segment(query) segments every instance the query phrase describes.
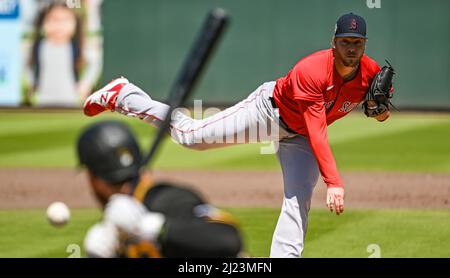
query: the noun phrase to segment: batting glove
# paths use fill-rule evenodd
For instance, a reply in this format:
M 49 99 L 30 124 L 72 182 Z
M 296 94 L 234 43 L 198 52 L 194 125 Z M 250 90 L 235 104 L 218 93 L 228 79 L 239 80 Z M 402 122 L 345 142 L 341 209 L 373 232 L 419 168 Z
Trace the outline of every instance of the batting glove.
M 123 194 L 115 194 L 110 199 L 104 211 L 104 220 L 111 223 L 116 226 L 119 231 L 127 233 L 128 235 L 136 237 L 140 239 L 152 241 L 156 239 L 165 221 L 165 219 L 163 215 L 159 213 L 155 213 L 147 211 L 143 204 L 139 202 L 133 197 Z

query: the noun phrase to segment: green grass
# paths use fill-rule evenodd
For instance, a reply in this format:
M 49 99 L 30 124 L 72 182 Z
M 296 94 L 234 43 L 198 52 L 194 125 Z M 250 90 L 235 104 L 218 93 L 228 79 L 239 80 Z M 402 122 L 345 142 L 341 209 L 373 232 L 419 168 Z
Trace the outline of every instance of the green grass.
M 329 137 L 339 168 L 343 170 L 387 171 L 450 172 L 450 115 L 422 114 L 395 114 L 384 124 L 366 118 L 359 113 L 354 113 L 329 127 Z M 0 167 L 76 167 L 75 143 L 82 127 L 94 121 L 109 119 L 117 119 L 128 123 L 137 135 L 144 151 L 148 149 L 155 129 L 136 119 L 131 119 L 112 113 L 105 113 L 99 117 L 89 118 L 82 116 L 80 112 L 52 113 L 32 113 L 0 112 Z M 160 152 L 155 167 L 163 169 L 280 169 L 274 155 L 260 155 L 261 144 L 243 145 L 202 152 L 188 150 L 167 140 Z
M 366 211 L 349 211 L 338 217 L 332 215 L 327 211 L 320 211 L 312 214 L 310 220 L 310 233 L 307 239 L 307 247 L 304 254 L 305 257 L 367 257 L 371 255 L 367 250 L 369 244 L 376 244 L 380 247 L 381 257 L 450 257 L 450 242 L 448 238 L 450 231 L 450 211 L 384 210 L 368 210 Z
M 450 233 L 450 211 L 375 210 L 360 210 L 348 211 L 338 217 L 326 210 L 311 210 L 308 230 L 303 257 L 350 257 L 367 258 L 373 253 L 366 251 L 369 245 L 376 244 L 380 247 L 381 257 L 450 257 L 450 241 L 447 237 Z M 278 209 L 235 208 L 229 210 L 236 215 L 243 225 L 243 230 L 248 251 L 251 255 L 264 257 L 269 255 L 271 238 L 279 213 Z
M 450 211 L 360 210 L 349 211 L 337 217 L 324 210 L 312 210 L 304 257 L 369 257 L 367 249 L 370 244 L 378 244 L 382 257 L 450 257 Z M 358 113 L 354 113 L 329 127 L 330 140 L 339 168 L 343 170 L 431 172 L 450 173 L 450 115 L 426 114 L 394 114 L 388 122 L 380 123 L 367 119 Z M 80 112 L 50 113 L 20 113 L 2 111 L 0 115 L 0 167 L 76 167 L 75 143 L 81 129 L 94 121 L 109 119 L 121 120 L 129 124 L 138 137 L 143 149 L 148 150 L 155 129 L 140 121 L 109 113 L 93 118 L 83 117 Z M 46 222 L 44 209 L 29 210 L 0 210 L 0 257 L 69 257 L 66 247 L 70 244 L 81 244 L 87 228 L 100 219 L 100 211 L 92 209 L 74 209 L 71 223 L 65 227 L 53 228 Z M 161 169 L 241 169 L 280 169 L 274 155 L 259 155 L 262 144 L 244 145 L 203 152 L 197 152 L 185 149 L 167 140 L 160 152 L 155 167 Z M 247 251 L 251 256 L 268 257 L 272 234 L 280 210 L 268 208 L 231 208 L 231 212 L 236 215 L 242 225 Z
M 68 257 L 70 254 L 65 251 L 70 244 L 75 244 L 82 246 L 84 235 L 91 225 L 100 219 L 100 211 L 92 209 L 72 209 L 71 221 L 65 227 L 56 228 L 52 226 L 47 222 L 45 209 L 0 210 L 0 257 Z
M 380 257 L 450 257 L 450 241 L 447 237 L 450 233 L 450 211 L 362 210 L 348 211 L 338 217 L 323 210 L 312 210 L 310 214 L 309 230 L 307 236 L 304 257 L 356 257 L 365 258 L 371 255 L 366 248 L 371 244 L 377 244 L 380 248 Z M 71 222 L 67 226 L 60 228 L 54 228 L 47 223 L 44 209 L 34 210 L 0 210 L 0 257 L 68 257 L 71 253 L 66 251 L 68 245 L 77 244 L 81 246 L 81 253 L 83 253 L 82 244 L 83 238 L 88 228 L 100 219 L 100 211 L 93 209 L 73 209 Z M 269 253 L 271 238 L 279 213 L 279 209 L 261 208 L 232 208 L 227 210 L 234 214 L 241 224 L 247 252 L 252 256 L 259 257 L 266 257 Z

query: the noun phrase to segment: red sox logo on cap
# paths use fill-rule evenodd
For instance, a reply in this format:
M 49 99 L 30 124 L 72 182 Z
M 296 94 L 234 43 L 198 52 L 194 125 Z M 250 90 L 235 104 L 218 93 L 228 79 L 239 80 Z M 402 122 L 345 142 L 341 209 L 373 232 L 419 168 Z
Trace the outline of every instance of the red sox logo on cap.
M 349 30 L 353 30 L 353 31 L 357 29 L 357 23 L 356 19 L 352 19 L 351 24 L 349 28 Z

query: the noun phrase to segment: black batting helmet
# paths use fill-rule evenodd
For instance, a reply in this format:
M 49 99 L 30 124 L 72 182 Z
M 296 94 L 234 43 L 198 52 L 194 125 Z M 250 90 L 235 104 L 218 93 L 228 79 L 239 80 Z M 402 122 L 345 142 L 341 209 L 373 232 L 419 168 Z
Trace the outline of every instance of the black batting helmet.
M 95 175 L 113 184 L 118 184 L 138 177 L 142 159 L 141 153 L 137 142 L 130 130 L 125 124 L 115 121 L 102 121 L 94 124 L 86 128 L 81 134 L 78 140 L 77 148 L 80 164 L 84 165 Z

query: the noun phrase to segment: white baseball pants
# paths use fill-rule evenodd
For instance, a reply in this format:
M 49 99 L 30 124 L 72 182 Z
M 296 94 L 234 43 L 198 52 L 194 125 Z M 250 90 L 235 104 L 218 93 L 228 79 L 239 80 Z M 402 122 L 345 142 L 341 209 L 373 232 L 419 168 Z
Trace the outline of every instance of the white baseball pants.
M 302 254 L 306 232 L 312 193 L 318 179 L 319 171 L 316 160 L 306 138 L 289 132 L 278 124 L 279 120 L 278 109 L 273 107 L 270 100 L 276 82 L 266 82 L 259 87 L 245 99 L 237 104 L 214 115 L 203 119 L 194 119 L 177 110 L 172 114 L 171 129 L 171 137 L 177 142 L 189 148 L 201 150 L 221 147 L 233 144 L 259 142 L 271 140 L 278 144 L 277 156 L 282 168 L 284 183 L 284 197 L 281 211 L 272 240 L 270 257 L 297 258 Z M 151 99 L 143 90 L 131 83 L 124 86 L 118 96 L 116 103 L 116 111 L 131 117 L 137 117 L 157 127 L 164 118 L 169 107 L 165 104 Z

